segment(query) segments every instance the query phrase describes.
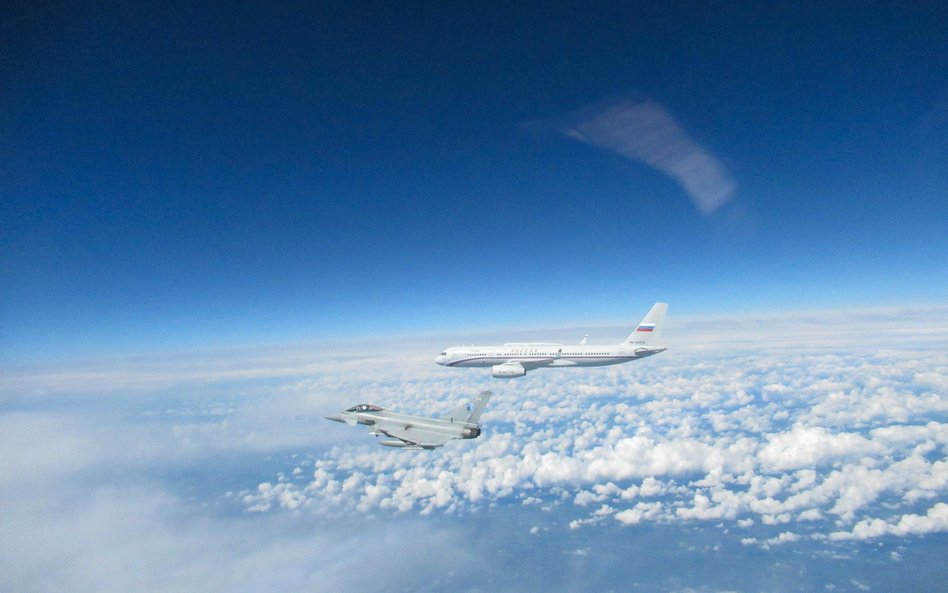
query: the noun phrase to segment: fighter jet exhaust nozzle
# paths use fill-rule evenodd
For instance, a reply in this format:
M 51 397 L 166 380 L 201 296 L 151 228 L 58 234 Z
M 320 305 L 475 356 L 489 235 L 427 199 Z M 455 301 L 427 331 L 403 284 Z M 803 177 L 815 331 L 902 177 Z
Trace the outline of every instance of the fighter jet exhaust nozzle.
M 462 433 L 463 438 L 468 439 L 473 438 L 477 438 L 481 433 L 481 429 L 478 427 L 468 427 L 463 430 Z

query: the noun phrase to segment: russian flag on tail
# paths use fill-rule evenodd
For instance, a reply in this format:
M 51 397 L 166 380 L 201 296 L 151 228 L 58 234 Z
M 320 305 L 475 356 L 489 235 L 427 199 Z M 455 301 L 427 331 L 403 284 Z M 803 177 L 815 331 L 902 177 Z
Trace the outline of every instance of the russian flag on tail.
M 647 324 L 640 324 L 636 330 L 636 332 L 651 332 L 655 329 L 655 325 L 654 323 L 651 323 Z

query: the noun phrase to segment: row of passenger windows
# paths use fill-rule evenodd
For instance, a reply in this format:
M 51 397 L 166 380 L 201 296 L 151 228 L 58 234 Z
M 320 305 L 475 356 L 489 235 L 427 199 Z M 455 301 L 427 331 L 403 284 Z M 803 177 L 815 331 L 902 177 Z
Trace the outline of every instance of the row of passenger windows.
M 519 352 L 517 353 L 506 354 L 488 353 L 469 353 L 468 356 L 473 357 L 510 358 L 508 357 L 525 356 L 554 356 L 555 353 L 534 352 L 526 353 Z M 610 355 L 613 353 L 605 352 L 592 352 L 590 353 L 559 353 L 560 356 L 605 356 Z

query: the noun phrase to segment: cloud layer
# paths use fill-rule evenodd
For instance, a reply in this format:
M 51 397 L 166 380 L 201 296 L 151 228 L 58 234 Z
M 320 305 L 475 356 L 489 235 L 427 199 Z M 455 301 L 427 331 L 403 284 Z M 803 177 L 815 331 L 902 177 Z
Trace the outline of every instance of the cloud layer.
M 542 557 L 554 587 L 564 575 L 587 584 L 597 565 L 617 541 L 648 560 L 652 540 L 704 550 L 710 560 L 731 542 L 728 555 L 765 548 L 835 554 L 864 542 L 898 542 L 892 561 L 911 556 L 914 540 L 948 532 L 948 369 L 946 308 L 739 318 L 728 342 L 715 338 L 719 320 L 679 319 L 666 336 L 671 349 L 659 356 L 612 368 L 533 372 L 518 381 L 494 381 L 485 370 L 438 368 L 430 358 L 440 347 L 460 340 L 436 337 L 390 351 L 380 342 L 345 349 L 312 347 L 161 357 L 3 370 L 0 387 L 0 588 L 19 591 L 253 590 L 276 584 L 287 590 L 359 591 L 377 585 L 357 561 L 368 550 L 385 571 L 389 590 L 475 590 L 467 571 L 487 576 L 493 590 L 522 590 L 528 562 Z M 411 413 L 440 415 L 483 388 L 495 391 L 480 439 L 451 443 L 441 450 L 413 452 L 382 448 L 363 430 L 325 421 L 323 415 L 365 401 Z M 430 581 L 416 569 L 434 553 L 442 554 L 440 580 Z M 703 586 L 701 581 L 660 581 L 671 591 Z M 616 573 L 601 589 L 615 588 L 636 575 Z
M 746 355 L 703 361 L 690 355 L 638 362 L 639 367 L 539 373 L 520 383 L 494 383 L 497 393 L 485 418 L 486 432 L 477 442 L 455 442 L 441 451 L 412 453 L 379 449 L 374 445 L 335 447 L 292 476 L 265 482 L 243 496 L 249 510 L 264 511 L 279 507 L 331 514 L 338 509 L 453 513 L 502 502 L 558 508 L 575 516 L 575 526 L 612 520 L 625 524 L 725 519 L 744 526 L 761 524 L 785 533 L 780 543 L 799 537 L 840 539 L 939 530 L 944 521 L 938 505 L 948 491 L 948 462 L 944 461 L 948 438 L 948 401 L 941 387 L 948 359 L 942 352 L 887 352 L 864 356 L 830 354 Z M 412 402 L 413 411 L 439 408 L 441 390 L 418 385 L 400 385 L 401 394 L 384 403 Z M 477 371 L 467 374 L 469 393 L 486 386 Z M 913 528 L 881 530 L 876 521 L 897 525 L 908 520 Z M 320 389 L 318 380 L 304 389 Z

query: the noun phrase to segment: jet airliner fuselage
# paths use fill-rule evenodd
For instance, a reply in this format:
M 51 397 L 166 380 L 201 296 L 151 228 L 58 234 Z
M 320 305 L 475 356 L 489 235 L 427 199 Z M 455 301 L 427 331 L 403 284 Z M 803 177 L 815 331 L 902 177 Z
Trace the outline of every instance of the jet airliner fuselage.
M 501 346 L 461 346 L 449 348 L 440 354 L 435 360 L 437 364 L 448 367 L 491 367 L 493 376 L 499 378 L 510 378 L 524 376 L 527 370 L 542 368 L 607 366 L 631 361 L 657 354 L 666 350 L 664 346 L 657 345 L 667 308 L 666 303 L 656 303 L 639 325 L 623 343 L 610 345 L 588 345 L 584 343 L 573 345 L 546 343 L 508 343 Z

